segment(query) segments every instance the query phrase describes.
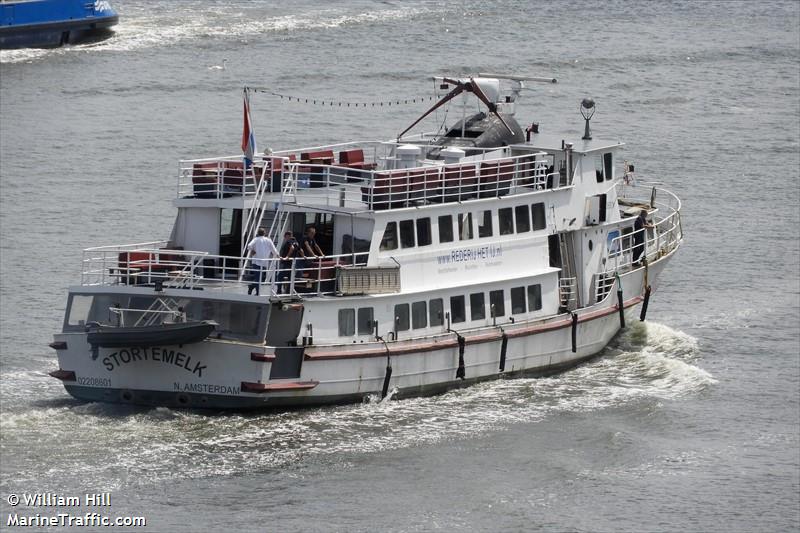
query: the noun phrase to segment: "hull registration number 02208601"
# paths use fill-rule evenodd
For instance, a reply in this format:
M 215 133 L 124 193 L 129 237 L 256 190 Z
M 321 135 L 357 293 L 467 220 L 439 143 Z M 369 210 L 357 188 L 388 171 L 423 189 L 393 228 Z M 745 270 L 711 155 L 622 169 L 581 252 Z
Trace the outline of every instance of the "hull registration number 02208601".
M 77 378 L 77 383 L 80 385 L 99 387 L 111 387 L 111 378 L 83 377 Z

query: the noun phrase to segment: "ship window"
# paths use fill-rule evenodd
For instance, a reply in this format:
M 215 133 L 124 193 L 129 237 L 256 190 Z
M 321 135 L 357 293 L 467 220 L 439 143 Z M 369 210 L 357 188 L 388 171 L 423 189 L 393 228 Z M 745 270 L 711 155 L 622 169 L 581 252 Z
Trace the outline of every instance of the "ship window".
M 453 323 L 458 323 L 466 321 L 465 304 L 465 296 L 454 296 L 450 298 L 450 303 L 451 319 Z
M 498 210 L 499 226 L 500 235 L 506 235 L 514 233 L 514 229 L 513 212 L 512 208 L 503 208 Z
M 516 225 L 516 229 L 517 233 L 529 232 L 530 228 L 530 216 L 526 205 L 515 206 Z
M 599 199 L 599 216 L 598 221 L 602 223 L 606 221 L 607 205 L 607 195 L 605 194 L 598 195 Z
M 486 315 L 485 310 L 485 300 L 484 293 L 476 293 L 470 294 L 470 300 L 471 320 L 484 320 Z
M 438 217 L 439 237 L 439 243 L 452 242 L 453 240 L 453 224 L 451 215 L 447 215 Z
M 397 222 L 388 222 L 380 245 L 380 251 L 392 250 L 397 249 L 398 245 L 397 244 L 398 241 L 397 236 Z
M 72 295 L 68 316 L 67 324 L 71 326 L 83 326 L 86 324 L 92 304 L 93 297 L 88 295 Z
M 263 326 L 265 321 L 264 317 L 267 308 L 264 306 L 226 301 L 198 300 L 192 299 L 184 308 L 187 320 L 213 320 L 217 322 L 216 333 L 224 337 L 230 337 L 244 339 L 253 339 L 259 336 L 263 342 Z M 153 299 L 148 297 L 133 297 L 128 305 L 130 309 L 142 309 L 157 308 Z M 161 317 L 168 317 L 166 313 Z
M 491 237 L 493 232 L 492 227 L 492 210 L 484 210 L 479 216 L 478 234 L 479 238 L 487 237 Z
M 413 302 L 411 311 L 412 317 L 412 325 L 413 329 L 418 329 L 427 327 L 427 302 L 425 301 Z
M 415 243 L 414 234 L 414 220 L 405 220 L 400 222 L 400 237 L 401 247 L 404 248 L 414 247 Z
M 458 225 L 459 239 L 464 240 L 473 239 L 472 213 L 467 213 L 465 214 L 458 214 Z
M 529 285 L 527 289 L 528 297 L 528 311 L 534 311 L 542 309 L 541 290 L 541 284 Z
M 496 317 L 505 316 L 504 299 L 504 290 L 495 290 L 490 292 L 490 305 L 494 310 L 494 316 Z
M 535 203 L 537 204 L 532 204 L 531 209 L 532 218 L 533 226 L 533 230 L 540 230 L 546 227 L 545 211 L 543 203 Z
M 369 335 L 373 332 L 373 327 L 374 311 L 372 307 L 367 307 L 363 308 L 358 308 L 358 335 Z
M 511 289 L 510 293 L 511 297 L 511 306 L 512 308 L 511 313 L 514 314 L 524 313 L 526 310 L 525 287 L 516 287 Z
M 430 300 L 429 305 L 429 323 L 431 327 L 437 326 L 441 326 L 443 323 L 443 299 L 439 298 Z
M 601 154 L 597 154 L 595 157 L 596 176 L 596 180 L 598 183 L 602 183 L 604 179 L 603 168 L 603 159 Z
M 395 328 L 396 331 L 405 331 L 409 329 L 409 304 L 399 304 L 394 306 Z
M 228 236 L 234 234 L 234 219 L 233 214 L 234 210 L 226 208 L 220 210 L 220 235 Z
M 417 219 L 416 224 L 417 246 L 423 246 L 430 245 L 432 241 L 431 232 L 431 225 L 430 218 L 426 218 Z
M 78 326 L 82 329 L 88 322 L 98 322 L 103 324 L 116 325 L 119 323 L 119 315 L 110 311 L 110 307 L 127 307 L 126 302 L 126 297 L 115 296 L 108 294 L 100 294 L 95 296 L 87 295 L 73 295 L 69 306 L 68 315 L 67 326 Z
M 605 175 L 605 180 L 611 180 L 613 176 L 613 157 L 611 152 L 603 154 L 604 171 Z
M 340 337 L 347 337 L 355 335 L 355 309 L 349 308 L 347 309 L 340 309 L 338 313 L 338 329 Z
M 122 316 L 122 324 L 130 326 L 152 320 L 154 326 L 165 320 L 173 319 L 171 314 L 151 311 L 167 311 L 168 307 L 162 300 L 149 296 L 134 296 L 101 294 L 94 297 L 82 295 L 73 295 L 67 314 L 67 327 L 79 327 L 83 330 L 82 322 L 94 321 L 106 324 L 117 325 L 118 315 L 110 312 L 109 307 L 119 307 L 125 310 Z M 183 305 L 186 319 L 190 321 L 213 320 L 218 323 L 215 333 L 223 337 L 241 339 L 247 341 L 263 341 L 264 316 L 266 312 L 266 307 L 255 304 L 196 299 L 186 299 Z

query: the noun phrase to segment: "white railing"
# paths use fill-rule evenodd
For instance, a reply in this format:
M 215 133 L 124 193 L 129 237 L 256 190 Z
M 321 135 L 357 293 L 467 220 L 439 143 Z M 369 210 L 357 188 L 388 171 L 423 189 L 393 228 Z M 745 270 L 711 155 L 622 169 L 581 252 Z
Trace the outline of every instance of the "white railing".
M 266 168 L 265 164 L 255 164 L 246 170 L 241 156 L 227 156 L 218 158 L 186 160 L 180 161 L 179 175 L 177 193 L 179 198 L 189 197 L 202 198 L 220 198 L 254 193 L 258 187 L 258 180 L 263 178 Z
M 197 289 L 235 292 L 239 294 L 257 288 L 262 296 L 278 295 L 313 296 L 337 292 L 337 275 L 339 268 L 366 267 L 366 253 L 352 253 L 318 258 L 268 259 L 263 269 L 256 268 L 248 258 L 216 255 L 203 252 L 163 248 L 164 242 L 127 245 L 91 248 L 84 251 L 81 284 L 85 286 L 152 286 L 159 290 L 166 288 Z
M 269 188 L 270 180 L 265 178 L 269 175 L 273 175 L 276 171 L 276 167 L 282 169 L 284 164 L 282 159 L 278 158 L 272 158 L 269 165 L 264 167 L 260 174 L 260 178 L 257 182 L 250 208 L 247 212 L 247 216 L 245 222 L 242 234 L 241 253 L 243 256 L 247 254 L 246 245 L 257 235 L 257 230 L 261 223 L 266 207 L 263 198 Z
M 640 206 L 651 211 L 653 228 L 646 228 L 621 235 L 612 239 L 606 252 L 606 274 L 617 272 L 631 268 L 643 260 L 652 261 L 666 255 L 679 246 L 683 238 L 680 214 L 681 203 L 678 197 L 669 191 L 661 188 L 620 184 L 619 189 L 619 205 Z M 636 244 L 637 234 L 645 236 L 642 244 Z M 631 230 L 635 218 L 631 217 Z
M 577 281 L 575 277 L 563 277 L 559 279 L 559 296 L 561 307 L 571 310 L 577 308 Z
M 602 301 L 605 298 L 615 285 L 615 277 L 613 274 L 605 273 L 600 273 L 595 275 L 594 283 L 595 293 L 594 295 L 595 299 L 595 303 Z
M 548 174 L 548 160 L 544 153 L 466 161 L 449 164 L 373 172 L 367 186 L 362 188 L 362 197 L 368 208 L 378 210 L 424 203 L 455 202 L 479 198 L 490 198 L 525 192 L 559 187 L 558 181 L 554 179 L 555 173 Z
M 226 158 L 182 161 L 178 187 L 179 197 L 217 198 L 235 195 L 256 195 L 259 199 L 268 192 L 279 193 L 283 202 L 290 195 L 294 198 L 312 196 L 318 201 L 377 210 L 427 203 L 453 202 L 479 198 L 489 198 L 547 189 L 555 189 L 571 185 L 561 181 L 559 173 L 553 170 L 553 157 L 542 152 L 510 156 L 507 149 L 486 150 L 455 163 L 433 162 L 427 161 L 425 165 L 412 168 L 393 168 L 397 163 L 394 153 L 398 145 L 394 143 L 348 143 L 340 145 L 306 148 L 289 152 L 276 152 L 253 164 L 252 169 L 244 171 L 238 158 Z M 339 194 L 318 194 L 315 190 L 337 190 Z M 366 158 L 364 146 L 371 152 L 371 158 Z M 280 183 L 265 182 L 280 179 Z

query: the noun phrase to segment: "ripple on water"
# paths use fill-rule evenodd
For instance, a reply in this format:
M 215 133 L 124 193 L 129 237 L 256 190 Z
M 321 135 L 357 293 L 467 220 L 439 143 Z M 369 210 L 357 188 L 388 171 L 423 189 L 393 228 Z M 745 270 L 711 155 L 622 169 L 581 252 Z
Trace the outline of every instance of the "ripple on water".
M 692 363 L 699 355 L 698 343 L 693 337 L 659 324 L 636 322 L 615 340 L 599 358 L 565 373 L 547 378 L 497 380 L 427 398 L 416 398 L 400 401 L 374 400 L 362 404 L 274 413 L 226 414 L 180 411 L 164 408 L 149 409 L 94 403 L 51 406 L 24 412 L 1 412 L 0 418 L 2 450 L 26 447 L 25 437 L 36 431 L 59 443 L 59 457 L 35 453 L 35 448 L 52 449 L 52 442 L 33 444 L 33 454 L 8 454 L 14 463 L 6 466 L 5 484 L 48 486 L 63 478 L 63 469 L 69 469 L 84 487 L 89 480 L 111 491 L 127 483 L 145 483 L 167 479 L 236 474 L 288 466 L 310 458 L 346 453 L 367 453 L 433 443 L 444 440 L 469 438 L 520 423 L 533 423 L 559 412 L 583 412 L 611 407 L 642 398 L 674 399 L 697 393 L 716 382 L 710 374 Z

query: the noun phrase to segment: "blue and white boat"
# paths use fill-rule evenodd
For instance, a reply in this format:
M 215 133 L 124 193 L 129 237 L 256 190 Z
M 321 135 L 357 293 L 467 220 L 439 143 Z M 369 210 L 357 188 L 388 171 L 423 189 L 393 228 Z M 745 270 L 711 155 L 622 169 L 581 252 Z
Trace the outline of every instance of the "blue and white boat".
M 55 47 L 110 36 L 110 28 L 118 23 L 118 15 L 107 0 L 30 0 L 14 1 L 0 0 L 0 49 Z

